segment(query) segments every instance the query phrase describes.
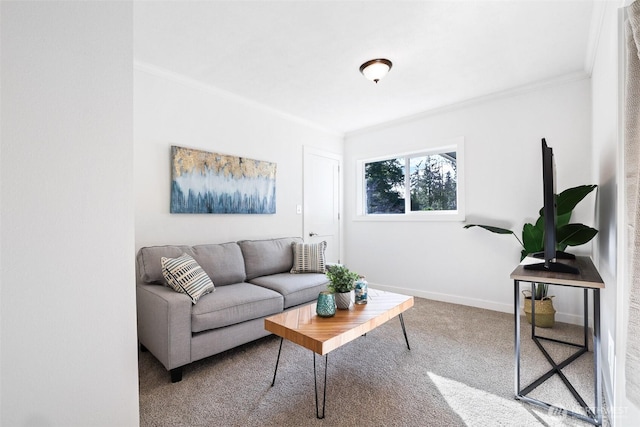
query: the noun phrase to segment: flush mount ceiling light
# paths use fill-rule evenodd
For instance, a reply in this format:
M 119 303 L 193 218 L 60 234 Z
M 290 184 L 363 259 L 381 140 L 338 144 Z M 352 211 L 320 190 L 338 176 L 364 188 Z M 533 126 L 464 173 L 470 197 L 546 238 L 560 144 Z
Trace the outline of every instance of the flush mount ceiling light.
M 392 62 L 387 59 L 374 59 L 368 61 L 364 63 L 360 66 L 360 71 L 366 78 L 375 82 L 376 83 L 386 75 L 392 67 Z

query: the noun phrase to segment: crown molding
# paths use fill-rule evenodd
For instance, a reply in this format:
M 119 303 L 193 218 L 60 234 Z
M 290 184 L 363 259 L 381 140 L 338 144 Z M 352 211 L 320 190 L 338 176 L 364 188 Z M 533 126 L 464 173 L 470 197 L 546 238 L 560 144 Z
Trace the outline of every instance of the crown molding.
M 491 93 L 459 102 L 429 110 L 355 130 L 342 133 L 319 125 L 312 122 L 276 109 L 233 93 L 201 82 L 183 75 L 142 61 L 134 60 L 133 70 L 142 72 L 175 82 L 191 88 L 216 95 L 274 115 L 287 120 L 322 132 L 343 139 L 380 130 L 398 125 L 415 121 L 431 116 L 440 114 L 499 99 L 512 97 L 554 86 L 568 84 L 590 78 L 590 73 L 582 71 L 561 76 L 501 91 Z
M 596 57 L 606 13 L 607 3 L 609 2 L 595 1 L 593 4 L 593 9 L 591 19 L 590 29 L 588 37 L 584 68 L 586 73 L 591 76 L 595 63 Z
M 382 123 L 345 133 L 345 139 L 356 136 L 423 119 L 428 117 L 445 113 L 477 105 L 496 100 L 518 96 L 550 87 L 568 84 L 591 78 L 590 75 L 583 71 L 567 74 L 553 78 L 532 83 L 501 91 L 493 92 L 488 94 L 454 103 L 444 106 L 421 112 Z
M 223 97 L 233 102 L 236 102 L 255 109 L 260 110 L 287 120 L 339 138 L 344 138 L 344 133 L 327 128 L 307 120 L 281 111 L 266 105 L 250 99 L 216 87 L 206 84 L 194 79 L 152 64 L 137 60 L 133 60 L 133 70 L 142 72 L 180 84 L 193 89 L 209 93 L 218 96 Z

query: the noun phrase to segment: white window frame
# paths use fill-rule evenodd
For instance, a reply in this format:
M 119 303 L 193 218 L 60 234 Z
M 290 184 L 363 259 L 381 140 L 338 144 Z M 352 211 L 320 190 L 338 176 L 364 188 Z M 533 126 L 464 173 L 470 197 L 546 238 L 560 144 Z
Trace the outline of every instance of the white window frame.
M 459 137 L 431 147 L 414 151 L 399 153 L 391 153 L 387 155 L 357 160 L 356 165 L 356 221 L 465 221 L 464 152 L 464 137 Z M 456 151 L 457 175 L 457 193 L 456 210 L 444 211 L 411 211 L 411 202 L 409 197 L 405 197 L 405 213 L 393 214 L 366 214 L 366 192 L 365 165 L 369 163 L 403 157 L 427 156 Z M 410 191 L 409 174 L 405 174 L 405 184 L 406 192 Z

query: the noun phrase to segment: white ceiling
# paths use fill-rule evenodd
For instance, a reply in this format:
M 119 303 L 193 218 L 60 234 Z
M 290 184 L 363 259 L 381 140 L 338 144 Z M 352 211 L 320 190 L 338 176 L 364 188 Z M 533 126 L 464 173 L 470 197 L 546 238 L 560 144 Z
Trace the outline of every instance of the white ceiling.
M 134 56 L 137 66 L 179 75 L 234 94 L 278 111 L 340 134 L 437 109 L 480 97 L 546 82 L 589 75 L 600 23 L 598 2 L 592 0 L 562 1 L 509 0 L 502 1 L 298 1 L 168 1 L 134 2 Z M 394 62 L 391 72 L 377 85 L 361 76 L 359 66 L 366 61 L 381 56 Z

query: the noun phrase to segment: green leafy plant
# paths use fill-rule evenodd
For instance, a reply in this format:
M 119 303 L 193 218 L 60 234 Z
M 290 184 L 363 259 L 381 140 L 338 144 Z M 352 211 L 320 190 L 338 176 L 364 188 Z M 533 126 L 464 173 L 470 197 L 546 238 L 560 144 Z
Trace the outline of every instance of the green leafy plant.
M 569 246 L 578 246 L 586 243 L 593 239 L 598 232 L 598 230 L 580 223 L 570 223 L 572 213 L 577 204 L 596 188 L 596 185 L 584 185 L 570 188 L 556 195 L 556 251 L 564 251 Z M 497 234 L 512 234 L 522 247 L 521 254 L 521 260 L 529 255 L 544 251 L 544 225 L 543 208 L 539 212 L 539 216 L 535 224 L 525 223 L 520 238 L 511 230 L 493 226 L 480 224 L 467 224 L 463 228 L 479 227 Z M 535 299 L 543 299 L 547 294 L 548 284 L 538 284 L 536 288 Z
M 337 293 L 342 293 L 349 292 L 355 288 L 355 282 L 360 276 L 356 273 L 351 271 L 343 265 L 336 264 L 328 266 L 326 274 L 330 282 L 328 285 L 328 289 L 332 292 Z

